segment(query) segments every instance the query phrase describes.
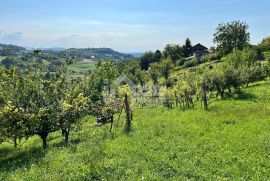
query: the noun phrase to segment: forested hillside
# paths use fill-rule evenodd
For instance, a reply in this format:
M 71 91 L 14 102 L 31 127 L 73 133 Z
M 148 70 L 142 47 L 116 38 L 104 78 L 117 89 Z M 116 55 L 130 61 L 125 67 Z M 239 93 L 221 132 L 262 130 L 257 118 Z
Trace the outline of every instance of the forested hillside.
M 22 47 L 14 45 L 10 45 L 2 44 L 0 42 L 0 56 L 10 56 L 18 54 L 24 52 L 22 51 L 26 51 L 26 49 Z
M 86 59 L 103 60 L 129 60 L 134 58 L 132 55 L 120 53 L 113 50 L 109 48 L 89 48 L 79 49 L 71 48 L 73 49 L 69 49 L 57 52 L 57 55 L 60 57 L 68 56 L 75 57 L 81 59 Z
M 25 48 L 18 46 L 14 45 L 10 45 L 0 44 L 0 56 L 13 56 L 24 61 L 29 61 L 35 52 L 39 54 L 41 58 L 48 61 L 50 60 L 54 60 L 66 58 L 70 58 L 78 60 L 83 60 L 85 59 L 95 61 L 109 61 L 107 60 L 117 61 L 130 60 L 134 58 L 132 55 L 128 54 L 120 53 L 109 48 L 84 48 L 78 49 L 74 48 L 68 49 L 50 49 L 48 48 L 44 49 L 40 49 L 26 50 Z

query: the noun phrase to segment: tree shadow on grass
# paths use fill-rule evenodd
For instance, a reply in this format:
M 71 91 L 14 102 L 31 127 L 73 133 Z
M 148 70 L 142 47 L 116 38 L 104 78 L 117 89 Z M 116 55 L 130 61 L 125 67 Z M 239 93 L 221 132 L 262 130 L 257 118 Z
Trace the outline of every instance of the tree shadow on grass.
M 262 82 L 257 82 L 252 84 L 247 87 L 248 88 L 252 88 L 257 87 L 270 85 L 270 82 L 266 81 Z
M 131 134 L 133 130 L 132 124 L 128 125 L 125 125 L 123 131 L 124 134 L 128 136 L 131 136 Z
M 251 93 L 240 91 L 241 92 L 229 93 L 225 93 L 224 99 L 227 100 L 232 100 L 230 99 L 237 100 L 256 100 L 257 98 L 257 96 Z
M 61 137 L 57 138 L 59 139 L 59 140 L 59 141 L 52 143 L 48 146 L 51 148 L 66 148 L 65 144 L 64 143 L 64 139 Z M 85 141 L 80 138 L 73 138 L 69 140 L 67 148 L 68 147 L 71 145 L 77 145 L 83 141 Z M 62 138 L 60 139 L 59 138 Z
M 25 148 L 18 147 L 17 149 L 13 149 L 12 147 L 6 147 L 0 148 L 0 173 L 10 173 L 18 169 L 30 169 L 33 164 L 37 165 L 41 162 L 43 158 L 47 155 L 48 151 L 52 149 L 52 148 L 61 149 L 66 149 L 63 145 L 63 141 L 62 137 L 58 134 L 54 135 L 51 135 L 48 139 L 48 148 L 44 150 L 40 144 L 33 146 Z M 92 138 L 88 137 L 82 138 L 74 136 L 70 140 L 68 147 L 67 147 L 71 152 L 76 152 L 76 148 L 78 144 L 79 144 Z M 92 140 L 94 142 L 101 143 L 103 138 L 101 133 L 97 138 Z M 41 142 L 41 140 L 38 141 Z
M 11 154 L 10 152 L 10 156 L 7 157 L 0 160 L 0 172 L 10 172 L 15 170 L 19 168 L 25 168 L 27 169 L 31 167 L 33 163 L 34 164 L 35 164 L 39 163 L 42 158 L 47 154 L 48 150 L 40 147 L 33 147 L 33 148 L 26 150 L 23 151 L 19 150 L 13 150 Z
M 2 155 L 6 155 L 10 153 L 11 148 L 5 147 L 3 148 L 1 148 L 0 151 L 0 161 L 2 157 Z

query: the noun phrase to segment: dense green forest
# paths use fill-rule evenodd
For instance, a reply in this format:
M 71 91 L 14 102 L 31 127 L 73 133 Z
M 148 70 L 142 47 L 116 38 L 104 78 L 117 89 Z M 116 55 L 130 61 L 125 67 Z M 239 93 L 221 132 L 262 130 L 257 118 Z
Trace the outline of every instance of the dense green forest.
M 208 49 L 200 44 L 193 45 L 190 37 L 181 44 L 167 44 L 164 49 L 146 53 L 138 58 L 118 53 L 108 49 L 70 49 L 62 51 L 43 51 L 37 50 L 26 53 L 19 53 L 26 51 L 12 46 L 12 54 L 2 54 L 0 74 L 0 180 L 200 180 L 267 180 L 270 176 L 270 163 L 269 159 L 270 145 L 269 141 L 270 109 L 269 89 L 270 63 L 270 37 L 266 37 L 257 45 L 250 45 L 249 26 L 244 22 L 235 21 L 217 25 L 212 41 L 217 45 Z M 91 59 L 92 55 L 99 60 L 85 68 L 85 59 Z

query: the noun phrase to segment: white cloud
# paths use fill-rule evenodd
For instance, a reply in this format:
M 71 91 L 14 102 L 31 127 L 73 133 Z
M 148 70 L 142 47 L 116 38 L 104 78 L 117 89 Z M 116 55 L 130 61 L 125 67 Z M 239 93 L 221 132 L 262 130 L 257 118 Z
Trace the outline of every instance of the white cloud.
M 13 44 L 20 43 L 23 39 L 23 33 L 21 32 L 5 32 L 4 30 L 0 30 L 0 42 L 9 44 Z
M 53 22 L 49 25 L 32 24 L 31 26 L 21 26 L 16 28 L 17 32 L 7 33 L 0 29 L 0 36 L 4 35 L 5 43 L 12 43 L 20 45 L 38 48 L 41 47 L 61 47 L 65 48 L 106 47 L 125 52 L 132 51 L 144 51 L 162 49 L 168 43 L 182 43 L 187 36 L 185 33 L 187 30 L 181 27 L 170 25 L 164 26 L 141 24 L 132 24 L 121 22 L 104 22 L 96 20 L 82 21 L 65 21 L 60 22 L 56 21 L 59 23 Z M 6 29 L 11 30 L 12 28 Z M 57 26 L 53 25 L 57 24 Z
M 73 47 L 77 48 L 82 47 L 110 47 L 114 48 L 116 45 L 118 41 L 118 43 L 120 42 L 124 39 L 128 37 L 128 35 L 124 33 L 118 32 L 106 32 L 104 33 L 99 33 L 79 34 L 73 34 L 65 36 L 63 36 L 59 38 L 55 38 L 55 39 L 50 42 L 52 42 L 56 45 L 54 46 L 61 46 L 66 48 Z

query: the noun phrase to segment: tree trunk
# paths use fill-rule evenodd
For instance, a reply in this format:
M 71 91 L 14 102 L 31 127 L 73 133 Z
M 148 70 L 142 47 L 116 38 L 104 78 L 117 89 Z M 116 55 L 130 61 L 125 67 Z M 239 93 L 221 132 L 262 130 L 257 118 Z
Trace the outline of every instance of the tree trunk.
M 112 114 L 111 121 L 110 130 L 109 130 L 111 133 L 113 125 L 113 121 L 114 119 Z
M 117 128 L 119 125 L 119 123 L 121 116 L 124 105 L 123 105 L 120 110 L 120 111 L 116 125 Z
M 42 133 L 39 135 L 42 140 L 43 148 L 44 149 L 48 148 L 47 147 L 47 139 L 48 133 Z
M 229 94 L 230 93 L 232 92 L 230 87 L 228 87 Z
M 69 138 L 70 128 L 66 128 L 68 129 L 62 130 L 62 131 L 64 138 L 64 146 L 67 147 L 68 145 Z
M 224 91 L 223 89 L 220 93 L 221 99 L 225 98 L 224 97 Z
M 192 97 L 188 98 L 190 99 L 190 103 L 193 109 L 194 107 L 194 105 Z
M 216 99 L 220 93 L 218 90 L 216 93 Z
M 110 96 L 111 90 L 110 83 L 108 89 L 109 94 Z
M 203 98 L 204 108 L 206 110 L 208 110 L 207 96 L 206 92 L 204 90 L 203 94 Z
M 219 94 L 220 96 L 221 91 L 220 87 L 217 85 L 216 84 L 217 93 L 216 94 L 216 98 L 217 98 Z
M 131 127 L 131 118 L 130 107 L 128 99 L 128 95 L 126 94 L 125 93 L 125 97 L 124 101 L 125 105 L 126 117 L 126 127 L 129 131 Z
M 17 147 L 17 137 L 14 137 L 13 141 L 14 145 L 15 150 Z
M 176 95 L 176 93 L 174 93 L 175 100 L 176 106 L 177 109 L 178 107 L 178 99 Z

